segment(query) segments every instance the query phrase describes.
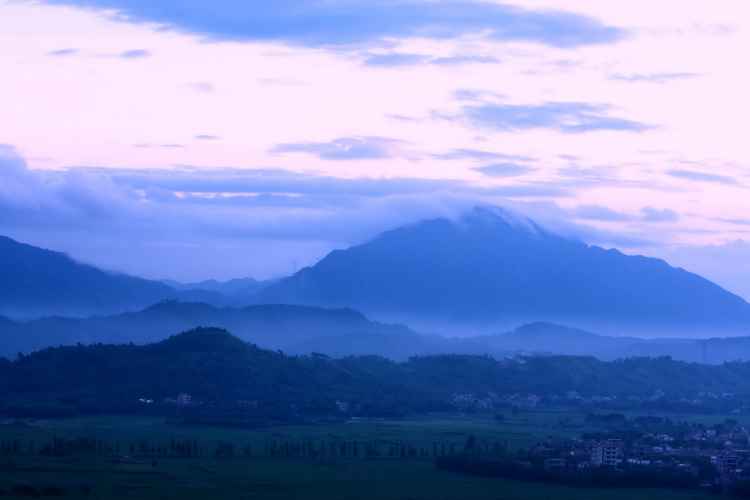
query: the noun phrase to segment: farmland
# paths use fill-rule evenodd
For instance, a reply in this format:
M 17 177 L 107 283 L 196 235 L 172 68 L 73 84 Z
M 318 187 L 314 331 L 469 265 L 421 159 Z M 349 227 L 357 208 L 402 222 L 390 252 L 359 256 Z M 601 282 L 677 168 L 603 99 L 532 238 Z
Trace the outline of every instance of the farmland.
M 89 498 L 252 498 L 285 499 L 311 498 L 352 499 L 406 498 L 417 499 L 512 499 L 516 500 L 557 499 L 688 499 L 708 498 L 705 494 L 680 490 L 624 490 L 568 487 L 471 476 L 438 470 L 433 463 L 434 452 L 453 446 L 460 449 L 471 434 L 481 443 L 504 443 L 509 450 L 532 446 L 550 436 L 563 440 L 580 434 L 584 413 L 574 409 L 562 409 L 555 413 L 524 412 L 499 424 L 493 415 L 423 415 L 404 420 L 325 420 L 302 425 L 271 426 L 258 429 L 238 429 L 180 425 L 162 417 L 106 416 L 55 420 L 1 421 L 0 441 L 17 444 L 19 452 L 0 455 L 0 489 L 9 492 L 24 484 L 38 489 L 56 487 L 69 490 L 69 498 L 84 497 L 83 485 L 89 485 Z M 94 440 L 98 447 L 96 453 L 39 454 L 40 450 L 55 438 L 61 441 Z M 272 447 L 283 450 L 284 446 L 308 446 L 316 452 L 299 458 L 270 457 Z M 722 416 L 670 415 L 674 419 L 713 423 Z M 180 455 L 173 445 L 187 442 L 198 452 Z M 368 459 L 364 452 L 369 444 L 380 454 Z M 565 418 L 572 426 L 550 428 Z M 399 453 L 404 446 L 415 451 L 412 455 Z M 330 455 L 331 442 L 337 454 Z M 231 443 L 233 454 L 226 451 Z

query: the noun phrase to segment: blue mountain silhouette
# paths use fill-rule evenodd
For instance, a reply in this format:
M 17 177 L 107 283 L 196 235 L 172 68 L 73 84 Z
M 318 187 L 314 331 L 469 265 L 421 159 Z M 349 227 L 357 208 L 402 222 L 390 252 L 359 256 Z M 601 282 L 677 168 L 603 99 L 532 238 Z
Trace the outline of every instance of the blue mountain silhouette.
M 441 325 L 509 325 L 535 321 L 550 321 L 604 333 L 656 336 L 707 336 L 745 334 L 750 330 L 750 303 L 696 274 L 670 266 L 663 260 L 641 256 L 628 256 L 615 249 L 608 250 L 550 232 L 530 220 L 497 208 L 477 208 L 457 221 L 445 219 L 427 220 L 383 233 L 366 243 L 344 250 L 333 251 L 318 263 L 272 285 L 255 295 L 255 303 L 284 303 L 326 307 L 350 307 L 382 320 L 399 321 L 421 328 L 430 323 L 438 332 Z

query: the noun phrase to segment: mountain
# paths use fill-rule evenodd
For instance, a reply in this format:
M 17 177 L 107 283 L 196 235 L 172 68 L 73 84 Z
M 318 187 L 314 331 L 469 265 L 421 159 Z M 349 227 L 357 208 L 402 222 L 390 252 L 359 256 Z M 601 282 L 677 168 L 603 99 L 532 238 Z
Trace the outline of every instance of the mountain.
M 112 314 L 120 312 L 138 310 L 159 301 L 166 300 L 199 301 L 218 306 L 247 305 L 242 302 L 229 298 L 214 290 L 201 289 L 177 290 L 163 283 L 112 272 L 106 272 L 89 265 L 76 262 L 64 253 L 48 250 L 17 242 L 11 238 L 0 236 L 0 315 L 16 318 L 31 318 L 55 315 L 80 317 L 95 314 Z
M 175 291 L 164 284 L 121 274 L 108 273 L 87 265 L 76 262 L 63 253 L 43 249 L 17 242 L 9 238 L 0 236 L 0 314 L 17 317 L 28 317 L 57 314 L 66 315 L 87 315 L 97 313 L 110 313 L 140 308 L 160 300 L 173 297 Z
M 211 326 L 229 329 L 244 341 L 270 349 L 284 349 L 289 345 L 309 338 L 330 335 L 362 334 L 383 337 L 390 335 L 407 337 L 418 335 L 403 325 L 387 325 L 369 320 L 359 312 L 348 309 L 335 310 L 291 305 L 271 305 L 249 306 L 244 308 L 216 307 L 203 303 L 189 303 L 174 301 L 163 301 L 136 312 L 128 312 L 110 316 L 94 316 L 86 318 L 47 317 L 25 322 L 12 321 L 0 316 L 0 332 L 2 339 L 0 346 L 0 356 L 15 358 L 18 352 L 28 353 L 50 346 L 103 343 L 128 343 L 143 344 L 160 341 L 170 335 L 201 326 Z
M 203 291 L 216 292 L 239 303 L 246 301 L 249 297 L 277 281 L 276 279 L 260 281 L 247 277 L 249 278 L 233 279 L 223 282 L 212 279 L 194 283 L 182 283 L 172 280 L 165 279 L 160 281 L 179 291 Z
M 750 325 L 750 304 L 702 277 L 679 268 L 673 268 L 660 259 L 626 255 L 613 248 L 608 250 L 550 232 L 531 221 L 498 209 L 478 208 L 458 221 L 436 218 L 383 233 L 368 243 L 329 253 L 323 260 L 257 292 L 255 303 L 285 303 L 325 307 L 349 307 L 362 311 L 370 317 L 406 323 L 423 330 L 428 326 L 437 332 L 463 334 L 472 329 L 506 327 L 535 321 L 548 321 L 607 334 L 653 337 L 732 335 L 746 333 Z

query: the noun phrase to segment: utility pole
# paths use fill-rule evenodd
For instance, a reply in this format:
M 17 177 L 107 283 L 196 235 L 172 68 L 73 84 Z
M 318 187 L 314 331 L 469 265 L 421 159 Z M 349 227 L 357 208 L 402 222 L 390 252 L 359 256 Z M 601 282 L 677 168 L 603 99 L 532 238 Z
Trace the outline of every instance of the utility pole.
M 296 269 L 298 260 L 292 260 L 293 265 L 293 269 L 292 274 L 293 276 L 296 272 Z

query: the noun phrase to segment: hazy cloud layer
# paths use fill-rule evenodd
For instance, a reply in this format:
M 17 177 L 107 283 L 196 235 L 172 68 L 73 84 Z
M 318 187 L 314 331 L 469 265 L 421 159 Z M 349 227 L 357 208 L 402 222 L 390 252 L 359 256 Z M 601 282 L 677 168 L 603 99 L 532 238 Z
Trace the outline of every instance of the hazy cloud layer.
M 572 102 L 550 102 L 537 105 L 516 105 L 488 103 L 479 105 L 464 105 L 457 115 L 437 114 L 437 117 L 454 121 L 465 121 L 474 127 L 495 131 L 510 132 L 534 129 L 550 129 L 565 133 L 581 133 L 606 130 L 639 132 L 654 128 L 646 124 L 621 118 L 607 116 L 605 112 L 611 107 L 607 105 Z
M 30 170 L 11 146 L 0 146 L 0 233 L 28 243 L 68 252 L 75 257 L 98 266 L 153 278 L 167 277 L 186 281 L 212 278 L 221 279 L 246 276 L 265 278 L 289 273 L 290 259 L 300 260 L 300 265 L 311 265 L 330 251 L 366 241 L 381 232 L 423 219 L 441 217 L 454 218 L 478 205 L 500 205 L 530 217 L 548 229 L 593 244 L 623 248 L 656 248 L 664 242 L 664 232 L 655 228 L 657 224 L 674 222 L 680 217 L 672 210 L 647 206 L 633 217 L 598 205 L 582 205 L 570 210 L 562 209 L 553 202 L 536 200 L 575 196 L 579 187 L 570 184 L 542 181 L 483 187 L 467 181 L 451 179 L 394 178 L 344 178 L 280 169 L 113 169 L 81 167 L 64 170 Z M 615 222 L 643 222 L 612 232 L 583 224 L 571 223 L 574 219 Z M 525 165 L 507 161 L 506 170 Z
M 0 233 L 24 242 L 71 253 L 74 257 L 101 267 L 153 278 L 168 277 L 181 280 L 218 279 L 247 276 L 267 278 L 288 273 L 290 259 L 300 260 L 300 265 L 310 265 L 324 256 L 328 251 L 360 243 L 386 230 L 426 218 L 452 216 L 479 204 L 495 203 L 503 194 L 503 189 L 477 187 L 463 181 L 415 179 L 344 179 L 278 170 L 118 170 L 79 168 L 62 171 L 27 170 L 24 161 L 5 146 L 0 157 Z
M 216 224 L 209 231 L 243 232 L 253 225 L 263 226 L 261 233 L 286 238 L 319 238 L 344 237 L 352 228 L 341 227 L 330 233 L 301 223 L 295 230 L 266 221 L 266 209 L 299 208 L 359 210 L 376 200 L 405 200 L 411 197 L 421 204 L 431 197 L 450 199 L 473 199 L 473 203 L 498 195 L 499 189 L 475 186 L 465 181 L 445 179 L 437 180 L 413 178 L 362 178 L 348 179 L 292 172 L 280 169 L 149 170 L 78 168 L 61 171 L 30 170 L 10 146 L 1 146 L 0 155 L 0 217 L 7 225 L 46 228 L 91 229 L 106 221 L 174 229 L 188 225 Z M 387 220 L 373 223 L 388 226 Z M 426 203 L 440 205 L 440 201 Z
M 304 46 L 345 45 L 379 42 L 385 39 L 420 37 L 435 39 L 446 39 L 472 35 L 500 41 L 529 41 L 560 47 L 567 47 L 614 42 L 626 36 L 623 30 L 603 25 L 595 19 L 579 14 L 555 10 L 535 11 L 509 5 L 463 0 L 432 2 L 405 0 L 397 2 L 370 0 L 349 1 L 345 0 L 224 0 L 220 2 L 201 2 L 183 0 L 43 0 L 49 4 L 62 4 L 102 10 L 116 10 L 116 19 L 136 23 L 157 23 L 178 31 L 202 36 L 215 41 L 275 41 Z

